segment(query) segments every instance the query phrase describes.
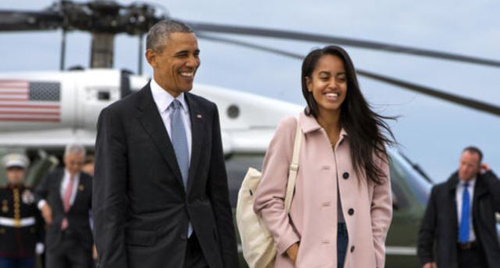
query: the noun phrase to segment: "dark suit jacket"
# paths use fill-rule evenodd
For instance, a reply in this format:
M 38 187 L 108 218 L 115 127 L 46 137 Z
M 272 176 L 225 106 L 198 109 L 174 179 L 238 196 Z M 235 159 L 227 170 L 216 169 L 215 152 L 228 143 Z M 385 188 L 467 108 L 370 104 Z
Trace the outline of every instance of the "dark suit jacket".
M 432 189 L 431 195 L 421 227 L 418 242 L 418 255 L 422 264 L 430 262 L 436 261 L 439 268 L 454 268 L 458 267 L 457 247 L 458 237 L 458 227 L 456 197 L 456 188 L 459 182 L 458 173 L 455 172 L 448 181 L 437 185 Z M 500 212 L 500 182 L 493 172 L 490 171 L 484 174 L 478 174 L 473 197 L 472 218 L 473 216 L 473 227 L 480 250 L 485 254 L 489 268 L 500 267 L 500 247 L 496 230 L 495 212 Z M 437 252 L 432 249 L 435 248 Z
M 211 268 L 238 268 L 238 259 L 231 207 L 229 202 L 227 179 L 222 148 L 218 112 L 215 104 L 198 96 L 189 93 L 185 95 L 189 108 L 192 133 L 192 150 L 188 180 L 187 194 L 184 187 L 172 144 L 159 113 L 148 84 L 141 90 L 111 105 L 102 111 L 99 118 L 96 145 L 96 157 L 93 210 L 95 239 L 101 267 L 108 268 L 138 268 L 146 267 L 183 268 L 187 239 L 188 220 L 190 221 L 197 236 L 205 259 Z
M 64 169 L 59 168 L 45 176 L 41 183 L 37 188 L 35 194 L 37 204 L 43 198 L 48 203 L 52 210 L 53 221 L 46 234 L 46 248 L 55 250 L 61 241 L 62 235 L 61 227 L 63 218 L 66 216 L 69 224 L 66 232 L 71 235 L 68 236 L 83 248 L 90 251 L 93 243 L 92 237 L 92 233 L 89 220 L 89 212 L 91 208 L 92 196 L 92 176 L 82 172 L 80 174 L 78 189 L 74 202 L 70 208 L 69 212 L 66 214 L 64 210 L 63 202 L 60 190 L 61 185 L 64 174 Z

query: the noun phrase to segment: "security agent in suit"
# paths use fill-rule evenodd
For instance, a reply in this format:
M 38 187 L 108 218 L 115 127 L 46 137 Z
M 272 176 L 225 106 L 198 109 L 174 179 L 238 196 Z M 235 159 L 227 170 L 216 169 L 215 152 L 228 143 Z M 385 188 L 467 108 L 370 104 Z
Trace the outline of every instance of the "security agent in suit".
M 26 169 L 29 165 L 29 161 L 24 155 L 15 153 L 6 155 L 1 161 L 6 170 L 8 184 L 0 189 L 1 210 L 0 211 L 0 268 L 15 268 L 34 267 L 36 252 L 41 253 L 43 249 L 43 221 L 35 203 L 34 196 L 32 190 L 23 183 Z
M 95 236 L 100 266 L 107 268 L 178 268 L 187 267 L 238 268 L 238 258 L 222 145 L 218 112 L 215 104 L 189 92 L 192 88 L 194 76 L 200 64 L 199 51 L 196 37 L 188 25 L 175 21 L 161 21 L 151 28 L 147 37 L 147 60 L 154 70 L 153 79 L 140 91 L 111 105 L 102 111 L 98 123 L 93 210 Z
M 463 150 L 458 170 L 445 182 L 434 186 L 420 230 L 418 242 L 418 255 L 424 268 L 468 268 L 485 267 L 493 268 L 500 267 L 500 249 L 496 229 L 495 212 L 500 212 L 500 181 L 486 164 L 481 165 L 482 153 L 477 147 L 468 147 Z
M 43 218 L 48 226 L 48 230 L 46 236 L 46 267 L 55 268 L 86 268 L 90 267 L 91 257 L 91 251 L 93 242 L 89 216 L 92 198 L 92 177 L 85 173 L 81 172 L 81 168 L 84 162 L 85 156 L 85 148 L 79 145 L 71 144 L 66 147 L 64 159 L 65 168 L 57 169 L 46 176 L 38 187 L 35 193 L 37 200 L 38 206 L 42 212 Z

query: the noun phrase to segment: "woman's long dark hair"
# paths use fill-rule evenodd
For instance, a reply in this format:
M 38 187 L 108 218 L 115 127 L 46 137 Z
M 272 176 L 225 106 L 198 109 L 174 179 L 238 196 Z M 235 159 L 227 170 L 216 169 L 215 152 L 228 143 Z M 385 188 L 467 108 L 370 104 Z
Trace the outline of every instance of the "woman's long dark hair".
M 385 144 L 390 145 L 395 144 L 395 138 L 389 126 L 384 120 L 389 119 L 396 119 L 393 117 L 388 117 L 377 114 L 373 111 L 361 92 L 353 63 L 348 54 L 343 48 L 336 46 L 328 46 L 321 49 L 317 49 L 310 52 L 303 61 L 301 78 L 303 94 L 308 106 L 305 111 L 306 115 L 311 115 L 317 118 L 319 113 L 317 104 L 312 93 L 307 90 L 306 76 L 312 79 L 312 74 L 322 56 L 327 55 L 337 56 L 343 61 L 346 73 L 347 81 L 347 92 L 346 97 L 341 106 L 340 123 L 347 133 L 351 152 L 351 160 L 358 177 L 364 167 L 367 180 L 377 184 L 382 184 L 386 176 L 375 162 L 374 156 L 384 161 L 388 158 Z M 391 138 L 386 137 L 381 130 L 385 130 L 389 134 Z

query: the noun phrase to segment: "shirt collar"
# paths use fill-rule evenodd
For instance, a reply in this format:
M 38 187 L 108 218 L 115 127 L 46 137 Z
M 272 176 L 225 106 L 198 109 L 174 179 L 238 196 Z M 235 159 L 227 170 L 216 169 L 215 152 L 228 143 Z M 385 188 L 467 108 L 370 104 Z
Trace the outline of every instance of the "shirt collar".
M 322 128 L 321 126 L 313 115 L 306 115 L 305 112 L 301 112 L 299 119 L 301 127 L 304 133 L 306 133 L 321 129 Z M 344 137 L 348 137 L 348 134 L 342 126 L 340 134 L 340 139 L 341 141 Z
M 476 178 L 478 177 L 475 177 L 467 182 L 468 183 L 470 188 L 473 189 L 474 189 L 474 187 L 476 182 Z M 462 188 L 464 187 L 464 184 L 467 183 L 463 181 L 459 179 L 459 183 L 458 186 Z
M 152 93 L 153 98 L 155 102 L 160 113 L 165 112 L 169 107 L 173 101 L 174 97 L 160 86 L 152 77 L 151 81 L 150 86 Z M 188 107 L 185 99 L 185 95 L 183 91 L 176 99 L 181 103 L 184 112 L 188 112 Z
M 70 172 L 66 169 L 64 169 L 64 176 L 70 178 L 71 176 Z M 79 178 L 80 172 L 76 173 L 74 178 L 75 180 Z

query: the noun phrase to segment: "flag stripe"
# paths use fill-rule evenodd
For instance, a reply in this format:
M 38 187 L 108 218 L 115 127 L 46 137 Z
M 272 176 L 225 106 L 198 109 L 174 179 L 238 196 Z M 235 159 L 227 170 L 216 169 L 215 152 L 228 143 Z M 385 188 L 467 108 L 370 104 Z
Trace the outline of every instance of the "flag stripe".
M 33 111 L 1 111 L 0 109 L 0 115 L 54 115 L 58 116 L 61 114 L 58 112 L 51 112 Z
M 60 104 L 61 90 L 60 82 L 43 82 L 19 80 L 0 80 L 0 122 L 61 122 L 61 108 Z
M 22 97 L 14 96 L 10 96 L 5 98 L 0 98 L 0 101 L 13 101 L 17 102 L 21 101 L 25 102 L 27 99 L 26 97 L 20 96 Z
M 38 105 L 32 104 L 34 105 L 26 104 L 1 104 L 0 102 L 0 108 L 39 108 L 51 110 L 59 110 L 60 107 L 57 105 Z
M 11 121 L 16 122 L 14 121 L 23 122 L 60 122 L 60 119 L 58 118 L 14 118 L 4 117 L 0 117 L 0 121 Z
M 10 91 L 5 90 L 7 91 L 0 90 L 0 96 L 7 95 L 22 95 L 27 96 L 27 91 L 23 92 L 17 91 L 8 90 Z

